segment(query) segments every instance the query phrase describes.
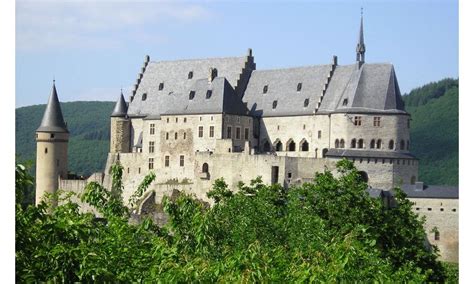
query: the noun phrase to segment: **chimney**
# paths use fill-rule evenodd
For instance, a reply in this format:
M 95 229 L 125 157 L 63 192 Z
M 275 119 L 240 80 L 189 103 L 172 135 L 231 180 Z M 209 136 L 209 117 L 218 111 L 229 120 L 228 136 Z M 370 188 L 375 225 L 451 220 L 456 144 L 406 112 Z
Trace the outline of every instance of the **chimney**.
M 209 73 L 208 80 L 210 84 L 214 79 L 215 78 L 218 76 L 218 70 L 215 68 L 211 68 L 213 67 L 209 68 Z
M 423 191 L 424 189 L 424 183 L 422 182 L 415 182 L 415 191 Z

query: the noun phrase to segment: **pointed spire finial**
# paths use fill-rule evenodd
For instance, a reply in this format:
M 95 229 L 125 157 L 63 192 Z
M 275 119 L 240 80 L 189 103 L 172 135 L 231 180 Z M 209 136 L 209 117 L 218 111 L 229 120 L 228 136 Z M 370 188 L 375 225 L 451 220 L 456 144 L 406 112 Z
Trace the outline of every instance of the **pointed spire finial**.
M 359 65 L 359 68 L 365 61 L 365 52 L 366 50 L 364 41 L 363 26 L 363 7 L 361 7 L 361 15 L 360 26 L 359 37 L 356 49 L 357 54 L 356 55 L 356 59 Z

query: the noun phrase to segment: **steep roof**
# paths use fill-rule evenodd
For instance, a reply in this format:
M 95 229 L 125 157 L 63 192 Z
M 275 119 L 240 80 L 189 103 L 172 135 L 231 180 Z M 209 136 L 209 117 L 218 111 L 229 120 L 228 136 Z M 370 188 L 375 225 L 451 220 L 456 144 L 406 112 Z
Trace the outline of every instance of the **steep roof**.
M 123 94 L 122 92 L 115 106 L 111 115 L 111 117 L 122 117 L 126 116 L 127 112 L 127 105 L 123 96 Z
M 129 105 L 128 112 L 128 116 L 136 116 L 159 115 L 164 113 L 173 108 L 174 101 L 170 97 L 183 95 L 187 96 L 189 91 L 196 83 L 199 80 L 208 78 L 210 68 L 216 68 L 219 77 L 225 77 L 231 86 L 235 89 L 241 73 L 246 64 L 247 56 L 235 57 L 203 59 L 153 62 L 148 63 L 133 100 Z M 192 78 L 188 79 L 189 72 L 192 72 Z M 146 94 L 146 100 L 142 100 L 143 94 Z M 160 83 L 164 88 L 160 89 Z
M 37 132 L 63 132 L 68 133 L 67 127 L 64 121 L 61 109 L 56 90 L 55 84 L 53 81 L 52 91 L 47 104 L 42 120 Z
M 411 185 L 405 184 L 407 185 L 403 185 L 401 189 L 406 193 L 408 198 L 440 198 L 459 199 L 459 187 L 455 186 L 446 186 L 432 185 L 424 186 L 423 190 L 417 190 L 415 185 Z

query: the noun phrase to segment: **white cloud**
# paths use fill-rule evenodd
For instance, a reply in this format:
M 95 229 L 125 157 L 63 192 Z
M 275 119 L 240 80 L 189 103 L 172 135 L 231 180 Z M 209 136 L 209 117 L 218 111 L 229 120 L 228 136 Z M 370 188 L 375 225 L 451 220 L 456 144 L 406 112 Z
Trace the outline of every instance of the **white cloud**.
M 18 50 L 31 51 L 38 51 L 56 48 L 114 48 L 122 46 L 131 40 L 149 41 L 153 43 L 161 42 L 167 40 L 167 36 L 163 34 L 156 34 L 156 30 L 150 28 L 166 21 L 174 21 L 190 23 L 208 18 L 211 14 L 208 10 L 198 4 L 174 2 L 163 2 L 151 1 L 145 2 L 103 1 L 98 2 L 60 1 L 36 2 L 30 1 L 17 1 L 16 14 L 16 41 Z

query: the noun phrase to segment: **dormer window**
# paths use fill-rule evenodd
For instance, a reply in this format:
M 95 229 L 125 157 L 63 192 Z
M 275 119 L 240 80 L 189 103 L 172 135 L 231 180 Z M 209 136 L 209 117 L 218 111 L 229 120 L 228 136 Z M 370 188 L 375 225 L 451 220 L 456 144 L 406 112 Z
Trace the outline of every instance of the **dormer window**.
M 209 99 L 212 95 L 212 90 L 207 90 L 206 95 L 206 99 Z
M 190 91 L 189 96 L 189 100 L 193 100 L 195 96 L 195 91 Z
M 347 98 L 343 100 L 343 104 L 341 105 L 346 106 L 347 106 L 348 102 L 348 99 Z
M 272 107 L 274 110 L 277 106 L 277 100 L 274 100 L 272 106 Z
M 159 89 L 160 91 L 163 90 L 164 86 L 164 84 L 162 81 L 159 85 Z
M 300 92 L 302 88 L 302 83 L 300 83 L 302 82 L 298 83 L 297 88 L 297 92 Z
M 145 101 L 147 98 L 147 93 L 143 93 L 142 96 L 142 101 Z
M 309 103 L 309 99 L 307 97 L 304 101 L 304 107 L 308 107 Z
M 266 94 L 268 91 L 268 85 L 265 85 L 263 88 L 263 94 Z
M 193 77 L 193 71 L 189 71 L 188 75 L 188 79 L 192 79 Z

